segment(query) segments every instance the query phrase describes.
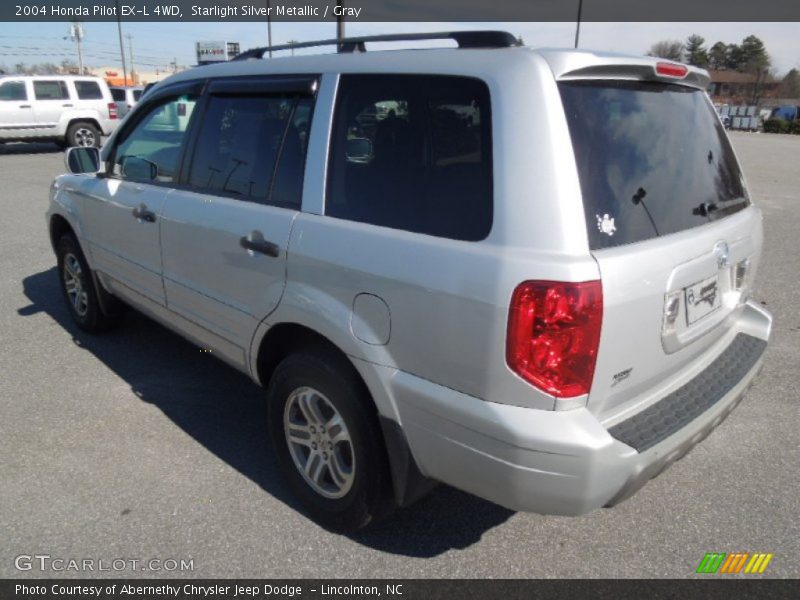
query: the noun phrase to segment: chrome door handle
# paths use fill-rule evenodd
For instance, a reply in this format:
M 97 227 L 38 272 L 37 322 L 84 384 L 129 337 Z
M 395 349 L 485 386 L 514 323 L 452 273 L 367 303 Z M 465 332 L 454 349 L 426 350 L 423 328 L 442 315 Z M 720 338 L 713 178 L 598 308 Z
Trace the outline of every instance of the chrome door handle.
M 22 109 L 31 108 L 31 105 L 20 105 L 19 108 Z
M 152 223 L 156 221 L 156 217 L 155 213 L 147 209 L 146 204 L 142 204 L 137 207 L 135 207 L 132 211 L 134 218 L 147 222 Z
M 280 249 L 278 245 L 263 239 L 252 239 L 248 236 L 244 236 L 240 238 L 240 245 L 247 250 L 260 253 L 272 257 L 278 257 Z
M 66 104 L 62 104 L 62 107 L 72 107 L 75 105 L 68 103 Z

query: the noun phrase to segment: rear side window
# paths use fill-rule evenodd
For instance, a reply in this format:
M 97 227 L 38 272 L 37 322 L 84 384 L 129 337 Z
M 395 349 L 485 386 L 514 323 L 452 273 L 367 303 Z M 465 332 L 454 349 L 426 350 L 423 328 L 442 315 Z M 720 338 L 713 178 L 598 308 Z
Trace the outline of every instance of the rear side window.
M 27 94 L 24 82 L 16 81 L 7 81 L 0 84 L 0 101 L 23 101 L 27 100 Z
M 142 95 L 143 91 L 138 89 L 137 90 L 133 90 L 133 97 L 134 101 L 138 102 Z
M 243 199 L 295 208 L 300 207 L 308 123 L 311 99 L 282 96 L 212 96 L 208 100 L 189 175 L 189 185 L 199 190 Z
M 684 86 L 659 83 L 591 81 L 559 83 L 580 178 L 589 241 L 592 250 L 636 242 L 689 229 L 729 215 L 745 208 L 749 203 L 741 173 L 724 130 L 702 91 Z
M 111 94 L 114 101 L 119 102 L 125 101 L 125 92 L 123 89 L 115 88 L 110 88 Z
M 38 80 L 33 82 L 34 93 L 37 100 L 54 100 L 69 99 L 69 94 L 67 88 L 66 82 L 58 80 Z
M 93 81 L 76 81 L 74 82 L 77 94 L 79 99 L 93 100 L 94 99 L 103 99 L 103 94 L 97 82 Z
M 485 239 L 491 228 L 493 211 L 492 182 L 491 108 L 488 88 L 481 80 L 463 77 L 414 75 L 342 75 L 339 86 L 330 159 L 326 214 L 340 218 L 453 239 L 474 241 Z

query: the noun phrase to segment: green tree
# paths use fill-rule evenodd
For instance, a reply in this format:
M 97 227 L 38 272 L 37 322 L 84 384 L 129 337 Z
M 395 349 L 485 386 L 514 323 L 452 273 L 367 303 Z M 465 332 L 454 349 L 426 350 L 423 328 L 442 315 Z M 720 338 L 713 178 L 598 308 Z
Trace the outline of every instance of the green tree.
M 754 35 L 750 35 L 744 39 L 740 47 L 741 51 L 740 66 L 740 70 L 749 72 L 762 71 L 771 65 L 771 60 L 764 44 L 759 38 Z
M 684 44 L 686 58 L 686 62 L 692 65 L 704 68 L 708 66 L 709 62 L 709 57 L 707 49 L 704 46 L 705 40 L 701 35 L 693 34 L 689 36 Z
M 683 43 L 677 40 L 665 40 L 654 43 L 647 54 L 651 56 L 663 58 L 670 60 L 679 61 L 683 61 L 683 55 L 684 47 Z
M 792 68 L 783 78 L 781 84 L 781 96 L 788 98 L 800 98 L 800 73 L 796 68 Z
M 721 70 L 727 68 L 728 46 L 723 42 L 718 41 L 712 46 L 708 52 L 708 65 L 710 69 Z
M 726 61 L 726 68 L 735 70 L 742 71 L 745 62 L 744 53 L 740 45 L 734 44 L 730 44 L 727 46 Z

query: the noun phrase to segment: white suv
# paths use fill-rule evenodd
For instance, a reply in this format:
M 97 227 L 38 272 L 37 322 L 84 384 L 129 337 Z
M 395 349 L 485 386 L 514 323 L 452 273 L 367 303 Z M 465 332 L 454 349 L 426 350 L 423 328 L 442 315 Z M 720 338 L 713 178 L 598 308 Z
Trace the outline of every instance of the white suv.
M 84 76 L 61 76 L 55 75 L 37 76 L 8 75 L 0 77 L 0 142 L 23 141 L 53 141 L 62 146 L 101 146 L 101 135 L 111 135 L 118 122 L 117 106 L 112 97 L 106 82 L 100 78 Z
M 622 501 L 698 443 L 733 410 L 760 367 L 771 329 L 771 315 L 749 297 L 762 246 L 761 211 L 751 202 L 733 149 L 705 91 L 707 72 L 653 58 L 519 47 L 512 35 L 499 32 L 454 32 L 459 48 L 356 53 L 370 38 L 341 41 L 339 54 L 261 60 L 264 49 L 244 53 L 242 60 L 177 73 L 145 95 L 101 152 L 81 147 L 68 152 L 69 173 L 54 182 L 48 220 L 63 293 L 75 322 L 86 331 L 101 331 L 118 321 L 120 301 L 151 315 L 267 387 L 267 410 L 277 463 L 306 510 L 329 528 L 361 527 L 393 507 L 406 505 L 439 480 L 516 510 L 573 515 Z

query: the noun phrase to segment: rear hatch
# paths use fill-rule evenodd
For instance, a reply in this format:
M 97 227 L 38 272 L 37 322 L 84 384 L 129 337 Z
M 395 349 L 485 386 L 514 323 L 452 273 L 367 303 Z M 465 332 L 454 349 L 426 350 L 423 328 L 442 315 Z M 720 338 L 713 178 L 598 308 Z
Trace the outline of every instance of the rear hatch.
M 589 245 L 601 273 L 604 309 L 601 338 L 588 407 L 605 422 L 616 422 L 673 389 L 723 349 L 725 333 L 729 331 L 742 305 L 761 243 L 760 215 L 749 200 L 740 168 L 725 132 L 705 92 L 698 87 L 653 78 L 646 80 L 582 79 L 562 80 L 559 85 L 579 172 Z

